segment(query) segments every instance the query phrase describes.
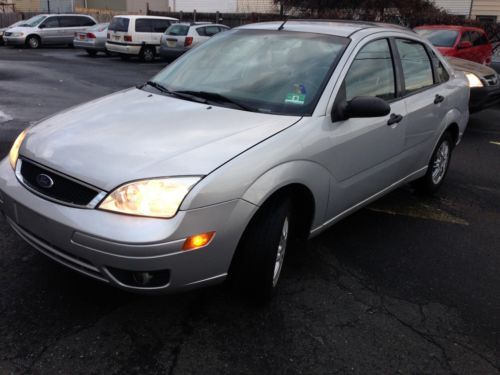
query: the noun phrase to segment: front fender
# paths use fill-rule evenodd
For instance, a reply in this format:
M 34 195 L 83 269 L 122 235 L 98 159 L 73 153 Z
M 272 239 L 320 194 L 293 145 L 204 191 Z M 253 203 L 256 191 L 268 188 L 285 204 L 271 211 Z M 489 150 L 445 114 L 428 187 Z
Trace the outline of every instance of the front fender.
M 301 160 L 287 162 L 279 165 L 267 171 L 255 180 L 243 194 L 242 199 L 254 204 L 260 206 L 274 193 L 282 188 L 292 184 L 299 184 L 304 186 L 312 193 L 315 204 L 315 214 L 313 220 L 313 227 L 323 222 L 328 204 L 331 174 L 322 166 L 314 162 Z

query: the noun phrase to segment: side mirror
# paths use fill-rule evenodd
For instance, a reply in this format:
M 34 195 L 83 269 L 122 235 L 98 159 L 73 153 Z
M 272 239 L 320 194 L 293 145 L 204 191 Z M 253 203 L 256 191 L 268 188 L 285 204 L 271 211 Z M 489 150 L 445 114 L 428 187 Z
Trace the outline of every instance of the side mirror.
M 472 47 L 472 43 L 469 41 L 462 41 L 464 42 L 460 42 L 457 47 L 459 49 L 467 49 Z
M 388 115 L 391 110 L 390 105 L 384 100 L 378 97 L 366 96 L 360 96 L 354 98 L 348 102 L 347 101 L 343 101 L 334 108 L 332 112 L 332 121 L 342 121 L 351 118 L 359 118 L 382 117 Z
M 43 24 L 38 27 L 39 29 L 43 29 L 47 27 L 45 26 L 47 25 Z

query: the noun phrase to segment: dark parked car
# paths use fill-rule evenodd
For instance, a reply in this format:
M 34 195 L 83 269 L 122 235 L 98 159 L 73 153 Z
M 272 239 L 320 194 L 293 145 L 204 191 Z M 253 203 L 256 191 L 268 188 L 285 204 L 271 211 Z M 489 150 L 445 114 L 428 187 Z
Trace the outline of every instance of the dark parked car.
M 500 102 L 500 78 L 496 71 L 491 68 L 481 64 L 466 60 L 452 57 L 447 57 L 447 60 L 454 69 L 465 73 L 469 81 L 470 91 L 470 112 L 477 112 Z

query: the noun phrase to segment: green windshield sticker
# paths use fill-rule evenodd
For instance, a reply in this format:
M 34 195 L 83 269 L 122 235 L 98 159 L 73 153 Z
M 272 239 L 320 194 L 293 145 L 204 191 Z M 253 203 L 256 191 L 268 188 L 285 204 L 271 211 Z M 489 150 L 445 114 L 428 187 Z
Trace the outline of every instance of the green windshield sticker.
M 292 104 L 296 104 L 303 105 L 305 102 L 305 98 L 307 97 L 303 94 L 294 93 L 290 93 L 286 95 L 285 103 Z

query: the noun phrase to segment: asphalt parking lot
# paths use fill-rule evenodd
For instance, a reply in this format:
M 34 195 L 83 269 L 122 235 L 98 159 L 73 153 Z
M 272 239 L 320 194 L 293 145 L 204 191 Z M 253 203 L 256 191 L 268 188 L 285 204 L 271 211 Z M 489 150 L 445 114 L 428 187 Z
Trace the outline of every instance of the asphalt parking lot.
M 419 373 L 498 374 L 500 368 L 500 106 L 472 116 L 462 143 L 455 152 L 447 179 L 439 195 L 430 199 L 418 196 L 408 187 L 404 187 L 346 219 L 310 242 L 307 249 L 289 260 L 278 294 L 269 306 L 258 307 L 235 295 L 223 285 L 180 295 L 148 297 L 125 293 L 78 275 L 50 261 L 26 244 L 0 218 L 0 373 L 71 374 L 83 373 L 104 374 L 264 374 L 359 373 L 366 374 Z M 105 57 L 91 58 L 84 53 L 71 49 L 20 50 L 2 47 L 0 51 L 0 157 L 5 156 L 15 136 L 29 124 L 73 105 L 144 82 L 167 64 L 160 62 L 148 64 Z

